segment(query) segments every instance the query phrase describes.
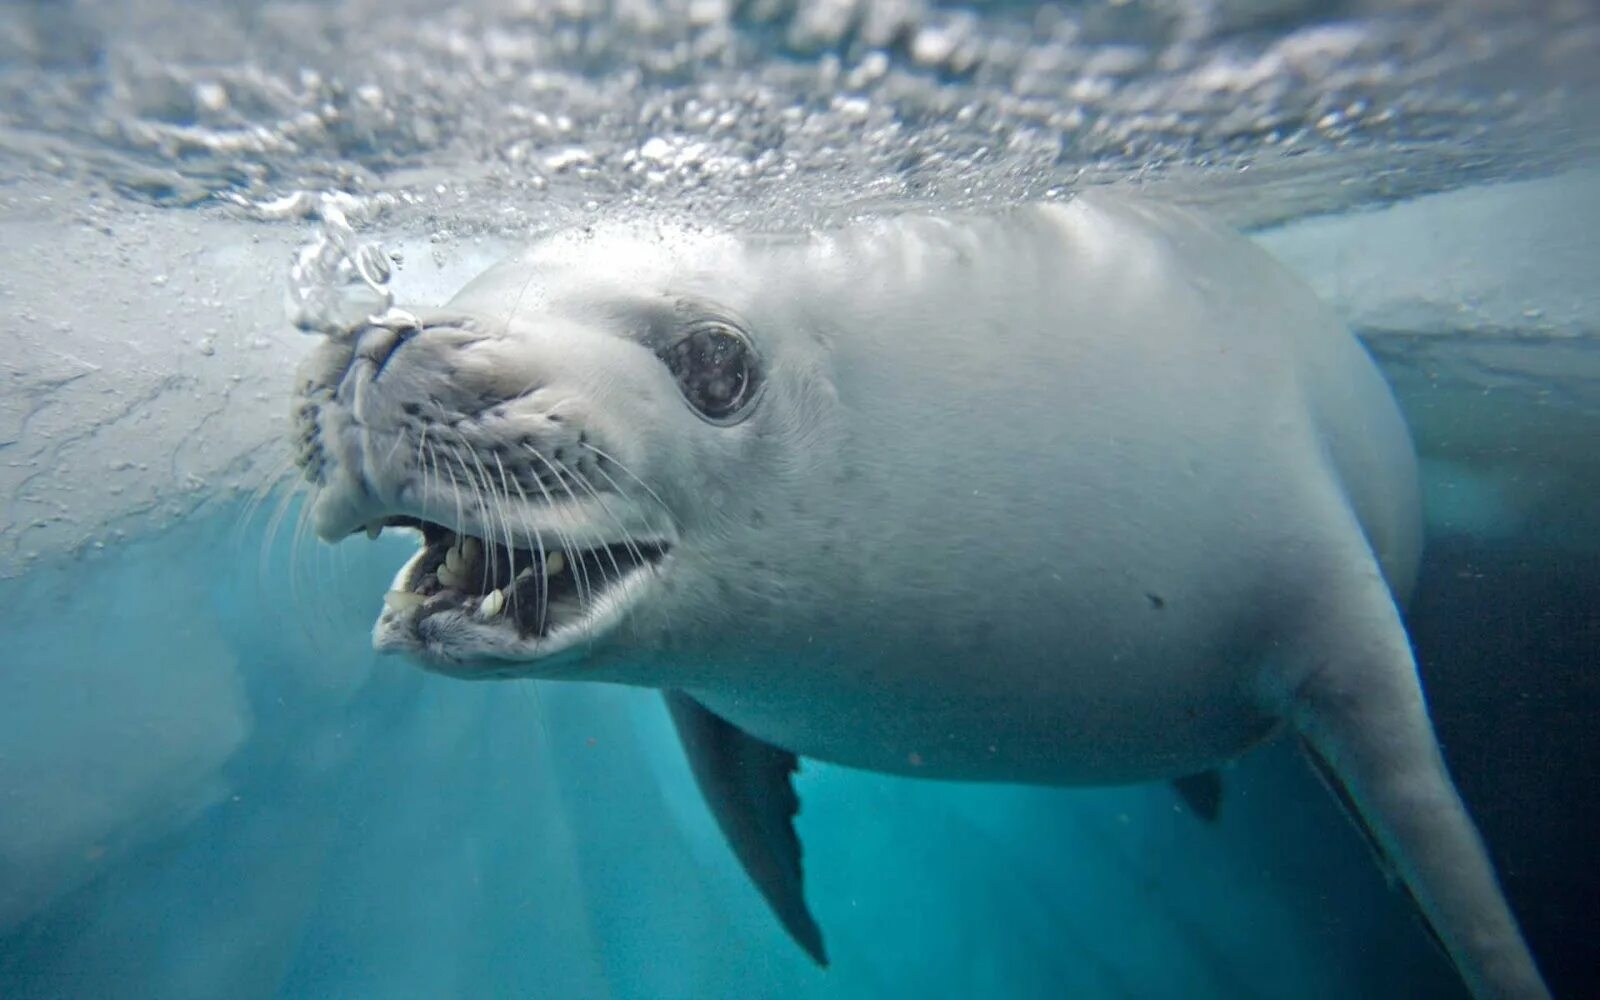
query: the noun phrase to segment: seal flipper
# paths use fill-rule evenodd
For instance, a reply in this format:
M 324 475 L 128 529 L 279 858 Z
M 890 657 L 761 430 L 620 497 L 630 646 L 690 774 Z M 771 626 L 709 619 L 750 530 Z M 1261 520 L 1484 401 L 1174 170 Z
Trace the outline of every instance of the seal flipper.
M 1213 769 L 1173 779 L 1170 783 L 1188 808 L 1204 821 L 1214 824 L 1219 816 L 1223 788 L 1221 775 L 1218 770 Z
M 1346 589 L 1330 595 L 1331 606 L 1320 608 L 1306 649 L 1312 668 L 1292 693 L 1289 712 L 1320 769 L 1355 809 L 1381 855 L 1391 863 L 1475 998 L 1548 998 L 1549 994 L 1498 884 L 1489 857 L 1447 773 L 1426 710 L 1412 653 L 1397 608 L 1375 566 Z
M 1302 737 L 1300 741 L 1301 750 L 1326 788 L 1335 798 L 1346 817 L 1361 834 L 1375 862 L 1383 873 L 1391 888 L 1398 888 L 1407 898 L 1419 923 L 1441 955 L 1449 962 L 1450 958 L 1449 950 L 1434 928 L 1409 886 L 1399 875 L 1392 860 L 1386 855 L 1376 834 L 1363 816 L 1333 768 L 1309 742 Z
M 800 803 L 791 786 L 791 777 L 798 767 L 797 756 L 751 736 L 713 713 L 682 691 L 665 691 L 664 696 L 698 786 L 738 860 L 789 934 L 821 967 L 829 965 L 821 933 L 804 900 L 800 845 L 791 823 Z

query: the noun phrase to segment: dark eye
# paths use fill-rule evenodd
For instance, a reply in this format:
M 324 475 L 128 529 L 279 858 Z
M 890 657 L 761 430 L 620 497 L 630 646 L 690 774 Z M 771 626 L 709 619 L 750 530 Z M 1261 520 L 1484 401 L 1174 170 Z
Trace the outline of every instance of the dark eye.
M 745 337 L 733 328 L 719 323 L 708 323 L 691 330 L 663 350 L 660 356 L 676 380 L 686 401 L 707 420 L 721 424 L 731 424 L 740 419 L 757 395 L 761 380 L 759 361 Z

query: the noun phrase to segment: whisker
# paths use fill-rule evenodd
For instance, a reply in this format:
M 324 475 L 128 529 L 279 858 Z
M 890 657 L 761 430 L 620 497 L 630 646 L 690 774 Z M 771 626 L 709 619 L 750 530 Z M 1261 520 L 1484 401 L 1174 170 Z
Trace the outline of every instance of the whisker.
M 578 500 L 577 494 L 563 478 L 550 459 L 545 459 L 542 455 L 538 457 L 543 459 L 565 491 L 574 500 Z M 603 546 L 601 550 L 610 562 L 615 573 L 614 581 L 620 581 L 623 575 L 619 565 L 609 546 Z M 597 558 L 595 562 L 595 570 L 601 581 L 602 589 L 607 585 L 604 563 Z M 592 643 L 593 637 L 592 631 L 589 638 Z
M 510 494 L 503 466 L 498 456 L 491 453 L 499 474 L 500 483 L 495 495 L 498 500 L 497 506 L 508 563 L 508 585 L 515 580 L 517 569 L 515 561 L 516 546 L 514 544 L 510 521 L 505 509 L 510 505 Z M 496 574 L 498 570 L 497 562 L 493 561 L 492 569 Z M 492 582 L 498 585 L 498 576 Z
M 580 472 L 571 468 L 559 459 L 545 459 L 558 479 L 564 480 L 563 476 L 579 483 L 595 501 L 617 529 L 623 545 L 634 558 L 642 565 L 648 562 L 632 537 L 626 526 L 592 483 Z M 617 569 L 620 577 L 621 572 L 612 556 L 613 567 Z
M 588 568 L 585 560 L 577 557 L 576 549 L 569 553 L 575 580 L 581 580 L 587 589 L 592 601 L 595 591 L 588 577 Z M 537 449 L 524 445 L 552 474 L 561 489 L 572 501 L 577 499 L 576 494 L 554 469 L 550 459 Z M 597 559 L 596 566 L 604 585 L 604 575 L 603 566 Z M 536 477 L 536 481 L 542 482 L 542 477 Z
M 293 455 L 284 454 L 272 467 L 270 471 L 263 474 L 261 483 L 251 490 L 241 510 L 238 520 L 237 527 L 242 534 L 261 509 L 269 496 L 281 489 L 295 472 L 295 459 Z
M 642 560 L 644 555 L 627 531 L 626 526 L 622 526 L 622 521 L 611 512 L 611 508 L 600 495 L 600 491 L 594 489 L 594 483 L 590 483 L 588 478 L 574 472 L 573 477 L 578 478 L 600 506 L 611 518 L 621 532 L 631 553 Z M 635 500 L 615 481 L 607 471 L 595 463 L 595 472 L 605 477 L 606 485 L 611 485 L 611 493 L 615 493 L 630 504 Z M 562 466 L 564 470 L 566 466 L 564 461 Z
M 289 595 L 291 604 L 299 611 L 305 608 L 306 581 L 304 575 L 306 565 L 304 557 L 306 540 L 311 531 L 311 518 L 320 489 L 312 483 L 296 512 L 296 522 L 290 544 L 289 559 Z M 321 624 L 328 624 L 325 618 Z M 316 583 L 313 575 L 312 584 Z M 319 549 L 316 556 L 321 554 Z
M 479 520 L 483 525 L 486 532 L 489 519 L 487 506 L 482 486 L 475 475 L 461 458 L 461 448 L 452 448 L 452 455 L 461 467 L 464 478 L 472 490 L 472 499 L 478 511 Z M 460 535 L 468 534 L 463 530 L 458 533 L 457 543 L 458 547 L 460 543 Z M 472 455 L 469 447 L 467 454 L 476 462 L 476 456 Z M 464 444 L 465 439 L 461 437 Z
M 597 462 L 594 466 L 595 471 L 601 475 L 611 487 L 612 491 L 630 503 L 634 502 L 630 494 Z M 640 562 L 649 565 L 642 553 L 630 540 L 630 547 Z M 590 489 L 602 506 L 610 515 L 610 509 L 600 498 L 599 494 L 591 484 Z M 670 616 L 664 619 L 664 623 L 671 629 L 672 623 Z M 630 615 L 633 609 L 629 608 Z M 616 516 L 612 515 L 614 521 Z M 619 523 L 619 528 L 623 527 Z
M 293 506 L 296 495 L 302 492 L 309 492 L 310 485 L 302 481 L 290 481 L 282 492 L 266 525 L 262 545 L 262 557 L 265 558 L 267 550 L 273 545 L 285 519 Z
M 671 507 L 641 478 L 626 465 L 599 448 L 584 441 L 580 441 L 579 446 L 587 449 L 603 459 L 612 463 L 623 473 L 641 486 L 649 497 L 659 506 L 676 530 L 677 524 Z M 596 468 L 600 468 L 597 462 Z
M 578 496 L 555 466 L 555 459 L 551 459 L 539 451 L 534 451 L 533 457 L 540 460 L 555 478 L 555 482 L 560 484 L 568 497 L 578 502 Z M 616 571 L 616 579 L 622 579 L 622 569 L 608 546 L 604 548 L 606 556 L 611 559 L 611 568 Z M 595 570 L 600 571 L 600 581 L 605 582 L 605 567 L 599 560 L 595 560 Z M 619 522 L 618 529 L 622 526 Z M 626 530 L 623 537 L 627 536 Z
M 463 522 L 462 497 L 462 490 L 459 482 L 456 477 L 454 469 L 447 464 L 444 471 L 449 476 L 451 487 L 451 494 L 454 504 L 456 515 L 454 523 L 459 527 Z M 441 446 L 441 450 L 445 450 L 445 457 L 450 459 L 454 457 L 449 451 Z M 430 452 L 434 452 L 436 461 L 439 456 L 430 445 Z
M 576 548 L 571 538 L 559 524 L 552 525 L 563 548 L 572 557 L 568 560 L 572 565 L 575 586 L 577 587 L 580 607 L 588 600 L 585 596 L 586 577 L 580 574 L 580 561 L 576 556 Z M 533 481 L 550 509 L 555 511 L 559 507 L 544 483 L 542 477 L 534 476 Z M 543 461 L 543 456 L 530 445 L 523 445 L 525 449 L 531 451 Z
M 549 585 L 548 578 L 535 589 L 539 597 L 539 607 L 535 609 L 537 614 L 537 629 L 542 634 L 547 623 Z M 533 541 L 538 557 L 536 569 L 547 565 L 547 557 L 542 538 L 537 532 L 530 529 L 527 534 Z M 513 477 L 508 484 L 515 488 L 520 499 L 525 507 L 530 506 L 528 498 L 520 483 Z M 513 610 L 520 588 L 512 587 Z M 504 471 L 502 466 L 502 477 Z
M 462 492 L 459 484 L 455 478 L 454 472 L 450 471 L 451 484 L 452 488 L 451 492 L 455 508 L 455 523 L 458 527 L 464 523 L 464 517 L 462 503 Z M 448 415 L 444 409 L 443 405 L 436 400 L 432 400 L 440 416 L 440 426 L 448 426 Z
M 507 542 L 508 559 L 512 558 L 511 552 L 509 524 L 504 515 L 503 503 L 496 502 L 502 495 L 494 489 L 489 479 L 488 471 L 479 457 L 476 450 L 458 429 L 456 433 L 477 471 L 474 481 L 478 500 L 483 523 L 484 541 L 492 546 L 491 535 L 494 530 L 490 507 L 494 506 L 494 513 L 500 521 L 503 534 Z M 482 574 L 480 580 L 482 590 L 486 591 L 498 583 L 495 564 L 491 549 L 485 548 L 482 554 L 483 560 Z
M 438 474 L 437 456 L 428 441 L 429 425 L 424 423 L 419 434 L 417 462 L 421 484 L 421 492 L 417 502 L 425 508 L 431 495 L 443 486 Z M 433 477 L 433 490 L 430 492 L 429 479 L 430 464 Z
M 426 446 L 428 461 L 432 474 L 435 494 L 443 491 L 443 478 L 440 472 L 440 466 L 439 457 L 434 446 L 430 443 Z M 428 499 L 427 486 L 427 478 L 424 476 L 424 493 L 422 501 L 425 505 Z
M 574 480 L 584 487 L 617 529 L 623 544 L 640 567 L 648 568 L 652 565 L 633 540 L 625 525 L 585 476 L 568 467 L 558 459 L 549 459 L 539 456 L 551 470 L 558 480 L 563 480 L 563 470 Z M 615 578 L 619 583 L 625 575 L 608 546 L 605 551 L 616 574 Z M 630 627 L 637 629 L 637 622 L 633 620 L 635 602 L 630 602 L 624 613 Z
M 264 574 L 270 550 L 275 542 L 279 531 L 297 495 L 308 488 L 301 479 L 287 479 L 278 486 L 278 498 L 263 528 L 257 555 L 257 560 Z M 248 528 L 248 521 L 241 524 L 241 530 Z M 267 581 L 264 575 L 261 581 L 264 585 Z
M 382 464 L 387 465 L 392 462 L 394 456 L 405 442 L 405 437 L 404 433 L 395 433 L 394 440 L 384 458 Z

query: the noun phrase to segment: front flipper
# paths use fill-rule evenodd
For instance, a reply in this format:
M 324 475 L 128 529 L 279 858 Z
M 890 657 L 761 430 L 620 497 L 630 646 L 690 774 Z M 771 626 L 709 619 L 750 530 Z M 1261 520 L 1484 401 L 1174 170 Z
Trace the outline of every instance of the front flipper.
M 1486 851 L 1446 771 L 1427 713 L 1408 640 L 1389 592 L 1375 569 L 1325 591 L 1326 601 L 1304 639 L 1309 670 L 1291 694 L 1289 712 L 1321 772 L 1355 811 L 1374 845 L 1404 883 L 1475 997 L 1481 1000 L 1533 1000 L 1549 996 L 1499 886 Z
M 1215 823 L 1219 818 L 1223 790 L 1221 773 L 1213 769 L 1173 779 L 1171 784 L 1188 808 L 1201 819 L 1209 823 Z
M 680 691 L 663 692 L 699 788 L 737 858 L 790 935 L 821 967 L 829 963 L 821 934 L 804 900 L 800 845 L 791 823 L 800 805 L 789 780 L 798 767 L 796 755 L 748 735 Z

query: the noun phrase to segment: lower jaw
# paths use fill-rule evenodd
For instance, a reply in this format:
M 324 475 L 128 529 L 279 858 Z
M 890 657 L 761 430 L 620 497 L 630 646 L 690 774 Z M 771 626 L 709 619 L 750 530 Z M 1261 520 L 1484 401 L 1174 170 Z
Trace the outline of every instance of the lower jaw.
M 393 616 L 384 615 L 374 624 L 372 646 L 377 653 L 407 657 L 428 671 L 460 679 L 510 679 L 530 677 L 549 678 L 553 671 L 569 668 L 574 661 L 582 658 L 583 643 L 564 643 L 561 648 L 554 648 L 549 640 L 540 640 L 531 648 L 513 649 L 491 640 L 473 641 L 471 637 L 447 641 L 429 636 L 417 622 L 395 620 Z
M 472 609 L 471 601 L 482 601 L 478 595 L 469 595 L 466 603 L 421 616 L 420 609 L 385 610 L 373 627 L 373 646 L 378 653 L 410 655 L 428 670 L 461 679 L 557 678 L 576 674 L 582 662 L 584 675 L 616 626 L 638 605 L 669 557 L 663 556 L 657 562 L 633 569 L 608 584 L 576 618 L 555 624 L 542 634 L 526 634 L 514 623 L 509 609 L 487 620 Z M 394 590 L 408 593 L 427 552 L 420 552 L 395 575 Z M 430 628 L 429 619 L 440 619 Z

